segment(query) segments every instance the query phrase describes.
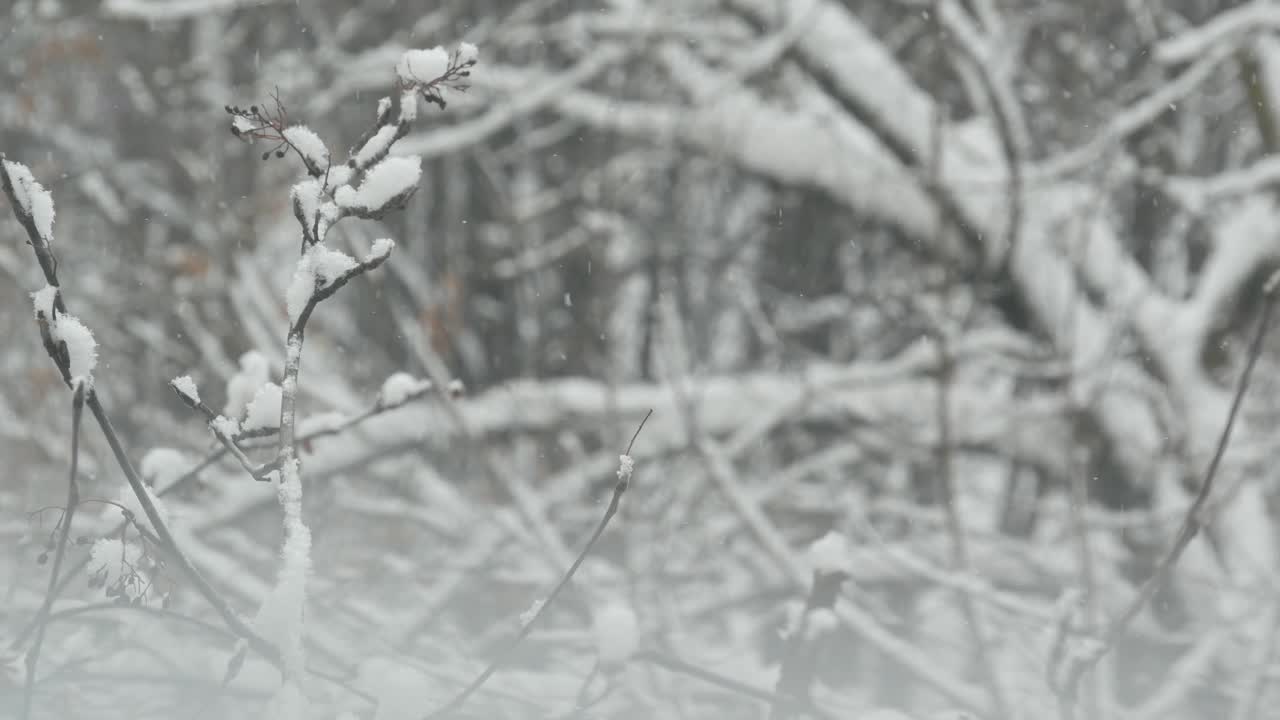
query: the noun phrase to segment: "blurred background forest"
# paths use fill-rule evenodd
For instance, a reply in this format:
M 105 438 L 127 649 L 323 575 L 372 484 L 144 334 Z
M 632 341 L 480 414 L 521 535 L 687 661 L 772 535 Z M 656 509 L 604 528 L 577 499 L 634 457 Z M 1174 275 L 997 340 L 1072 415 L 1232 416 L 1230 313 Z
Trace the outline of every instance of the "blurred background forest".
M 275 492 L 226 459 L 203 464 L 217 443 L 166 383 L 189 373 L 219 409 L 247 351 L 262 353 L 278 382 L 284 361 L 285 292 L 300 245 L 288 190 L 302 170 L 232 136 L 223 107 L 272 101 L 341 152 L 368 127 L 404 49 L 474 42 L 482 58 L 467 92 L 445 92 L 446 110 L 428 107 L 395 152 L 423 157 L 423 182 L 403 213 L 338 225 L 328 243 L 361 255 L 376 237 L 395 238 L 396 255 L 319 309 L 309 329 L 300 385 L 301 416 L 316 427 L 366 411 L 392 372 L 464 382 L 462 398 L 432 396 L 301 446 L 314 567 L 307 636 L 317 717 L 404 718 L 369 702 L 409 687 L 419 716 L 450 699 L 520 627 L 519 619 L 560 577 L 605 510 L 622 450 L 648 409 L 655 411 L 635 444 L 636 475 L 619 513 L 570 589 L 458 717 L 765 718 L 771 705 L 722 680 L 774 693 L 789 646 L 782 632 L 810 595 L 805 549 L 832 530 L 850 539 L 837 627 L 826 628 L 802 690 L 829 717 L 924 717 L 959 709 L 983 718 L 1123 718 L 1265 718 L 1280 701 L 1280 556 L 1275 458 L 1280 339 L 1266 339 L 1197 538 L 1069 703 L 1055 693 L 1055 669 L 1124 611 L 1165 555 L 1215 453 L 1264 303 L 1263 282 L 1280 264 L 1280 4 L 1204 0 L 0 0 L 0 149 L 53 191 L 63 296 L 99 338 L 98 391 L 134 461 L 165 499 L 180 544 L 237 611 L 251 616 L 274 577 L 281 532 Z M 233 683 L 221 685 L 236 643 L 173 568 L 150 574 L 166 611 L 109 607 L 83 571 L 56 606 L 91 608 L 52 622 L 36 688 L 38 718 L 252 717 L 279 678 L 253 653 Z M 49 576 L 41 561 L 67 487 L 69 395 L 41 346 L 29 297 L 44 281 L 6 201 L 0 202 L 0 646 L 18 653 Z M 592 609 L 622 597 L 638 618 L 642 652 L 619 673 L 593 679 Z M 116 498 L 124 482 L 96 428 L 87 425 L 79 470 L 87 497 Z M 118 509 L 87 504 L 72 533 L 92 540 L 116 527 Z M 22 693 L 0 680 L 0 716 Z M 604 699 L 575 712 L 585 682 Z

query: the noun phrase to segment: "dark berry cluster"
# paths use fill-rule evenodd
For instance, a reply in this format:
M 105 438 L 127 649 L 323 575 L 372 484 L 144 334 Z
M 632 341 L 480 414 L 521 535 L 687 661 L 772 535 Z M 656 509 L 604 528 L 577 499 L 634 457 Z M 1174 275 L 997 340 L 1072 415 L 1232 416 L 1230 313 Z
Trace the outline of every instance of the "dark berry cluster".
M 284 135 L 284 131 L 288 124 L 288 117 L 284 105 L 280 102 L 278 91 L 272 95 L 274 109 L 267 110 L 253 104 L 248 108 L 230 105 L 223 106 L 226 113 L 233 117 L 231 132 L 235 137 L 247 140 L 263 140 L 275 143 L 273 147 L 262 154 L 262 160 L 267 160 L 273 155 L 278 158 L 285 158 L 289 144 Z

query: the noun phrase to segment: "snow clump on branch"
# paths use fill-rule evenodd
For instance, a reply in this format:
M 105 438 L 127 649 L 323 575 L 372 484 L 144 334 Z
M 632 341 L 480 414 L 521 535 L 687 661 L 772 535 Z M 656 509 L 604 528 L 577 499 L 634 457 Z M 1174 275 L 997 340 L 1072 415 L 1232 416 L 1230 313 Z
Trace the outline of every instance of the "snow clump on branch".
M 18 210 L 24 215 L 30 218 L 44 244 L 49 245 L 52 239 L 52 228 L 55 217 L 54 205 L 51 194 L 35 179 L 29 169 L 23 164 L 10 161 L 3 161 L 4 170 L 12 183 L 14 196 L 19 206 Z

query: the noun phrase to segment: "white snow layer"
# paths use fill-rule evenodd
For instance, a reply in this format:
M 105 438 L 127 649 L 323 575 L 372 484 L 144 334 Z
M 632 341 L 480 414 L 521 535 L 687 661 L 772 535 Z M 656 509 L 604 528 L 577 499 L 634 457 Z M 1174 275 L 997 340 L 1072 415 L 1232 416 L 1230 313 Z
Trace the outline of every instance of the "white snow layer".
M 338 189 L 334 197 L 339 206 L 346 208 L 357 208 L 372 212 L 377 212 L 385 208 L 391 201 L 412 191 L 419 181 L 421 174 L 421 159 L 416 156 L 386 158 L 370 169 L 366 174 L 358 189 L 347 186 Z
M 216 432 L 228 438 L 235 438 L 240 432 L 240 426 L 238 421 L 229 417 L 220 415 L 210 422 L 212 429 Z
M 268 382 L 259 388 L 247 407 L 247 415 L 242 425 L 242 430 L 247 431 L 265 428 L 279 428 L 282 399 L 282 391 L 279 385 Z
M 223 414 L 229 418 L 237 420 L 243 416 L 248 405 L 260 387 L 268 382 L 270 373 L 270 363 L 266 356 L 255 350 L 250 350 L 242 355 L 239 360 L 241 370 L 232 376 L 227 383 L 227 398 Z
M 400 80 L 406 84 L 416 83 L 421 84 L 427 84 L 440 78 L 446 73 L 449 66 L 449 54 L 442 48 L 438 46 L 430 49 L 407 50 L 401 57 L 396 67 L 396 72 Z
M 291 324 L 296 324 L 301 314 L 312 298 L 314 292 L 332 284 L 345 274 L 356 268 L 358 264 L 353 258 L 339 251 L 332 250 L 320 243 L 309 248 L 298 261 L 291 281 L 286 292 L 286 304 Z
M 283 131 L 283 137 L 287 141 L 301 153 L 308 163 L 317 168 L 325 168 L 329 163 L 329 151 L 318 135 L 308 127 L 304 125 L 295 125 L 287 128 Z
M 428 391 L 432 385 L 431 380 L 420 380 L 407 373 L 397 372 L 385 379 L 380 391 L 380 403 L 384 406 L 392 406 L 402 404 L 415 395 Z
M 56 286 L 46 285 L 45 287 L 31 294 L 34 308 L 37 315 L 43 314 L 48 321 L 54 319 L 54 310 L 58 289 Z
M 417 101 L 418 93 L 413 89 L 409 89 L 401 92 L 400 115 L 399 120 L 402 122 L 413 122 L 417 117 Z
M 55 341 L 60 341 L 66 345 L 69 362 L 69 370 L 73 383 L 82 382 L 91 388 L 93 380 L 92 375 L 97 363 L 97 344 L 92 332 L 74 316 L 64 314 L 59 316 L 51 328 L 51 333 Z
M 30 216 L 42 240 L 47 246 L 52 240 L 52 228 L 55 217 L 52 195 L 36 180 L 27 166 L 7 160 L 3 162 L 4 168 L 12 183 L 14 195 L 23 214 Z
M 73 385 L 82 380 L 88 387 L 92 386 L 92 374 L 97 362 L 97 344 L 92 332 L 76 317 L 66 314 L 55 315 L 54 307 L 58 290 L 53 286 L 47 286 L 31 294 L 34 309 L 37 314 L 44 316 L 49 325 L 50 336 L 55 343 L 65 343 L 68 352 L 69 370 Z
M 833 530 L 814 542 L 810 547 L 808 553 L 808 560 L 814 572 L 821 574 L 833 574 L 839 572 L 849 573 L 851 565 L 851 551 L 847 538 L 842 534 Z
M 394 142 L 398 131 L 397 125 L 389 124 L 381 127 L 360 149 L 353 158 L 359 167 L 366 167 L 376 159 L 385 156 Z
M 171 383 L 175 390 L 181 394 L 191 402 L 196 403 L 200 403 L 200 396 L 196 384 L 190 375 L 185 375 L 174 378 Z
M 330 249 L 323 245 L 317 245 L 312 249 L 313 255 L 313 268 L 316 278 L 320 280 L 322 286 L 329 286 L 345 274 L 356 268 L 358 264 L 356 260 L 343 252 Z

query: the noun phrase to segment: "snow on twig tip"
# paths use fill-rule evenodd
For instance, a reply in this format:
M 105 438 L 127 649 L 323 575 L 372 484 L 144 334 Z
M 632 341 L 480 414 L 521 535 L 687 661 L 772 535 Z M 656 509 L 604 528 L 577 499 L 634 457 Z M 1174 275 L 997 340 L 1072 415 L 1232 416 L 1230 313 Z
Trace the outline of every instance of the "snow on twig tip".
M 170 384 L 188 403 L 193 405 L 197 404 L 201 401 L 197 386 L 190 375 L 183 375 L 173 379 Z

